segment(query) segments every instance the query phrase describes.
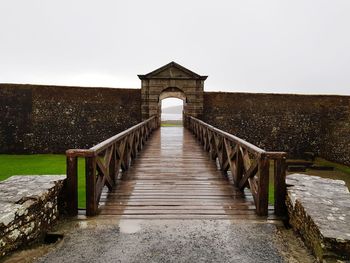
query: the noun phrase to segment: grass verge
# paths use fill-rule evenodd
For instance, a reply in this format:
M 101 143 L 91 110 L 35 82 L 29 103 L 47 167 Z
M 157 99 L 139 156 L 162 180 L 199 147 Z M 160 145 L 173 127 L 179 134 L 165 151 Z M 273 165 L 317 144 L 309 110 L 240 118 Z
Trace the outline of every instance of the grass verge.
M 55 175 L 66 174 L 66 159 L 65 155 L 55 154 L 45 154 L 23 155 L 12 155 L 0 154 L 0 181 L 5 180 L 13 175 Z M 84 159 L 79 159 L 78 166 L 78 202 L 79 208 L 85 208 L 85 177 L 84 168 L 85 166 Z
M 161 127 L 182 127 L 183 125 L 182 124 L 168 123 L 161 123 Z
M 319 165 L 326 166 L 331 166 L 335 168 L 337 170 L 347 174 L 350 175 L 350 167 L 345 165 L 340 164 L 329 161 L 322 158 L 316 158 L 315 163 Z

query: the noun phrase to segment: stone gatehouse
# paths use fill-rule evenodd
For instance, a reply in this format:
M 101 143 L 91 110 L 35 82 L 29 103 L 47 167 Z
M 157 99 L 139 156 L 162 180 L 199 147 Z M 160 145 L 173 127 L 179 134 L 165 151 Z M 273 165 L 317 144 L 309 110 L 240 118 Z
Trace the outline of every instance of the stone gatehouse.
M 203 112 L 203 104 L 204 82 L 208 76 L 202 76 L 174 62 L 170 62 L 170 63 L 151 72 L 145 75 L 137 75 L 141 80 L 141 107 L 142 119 L 144 120 L 154 115 L 161 115 L 161 101 L 166 98 L 173 97 L 183 100 L 184 109 L 184 113 L 197 117 L 201 117 Z

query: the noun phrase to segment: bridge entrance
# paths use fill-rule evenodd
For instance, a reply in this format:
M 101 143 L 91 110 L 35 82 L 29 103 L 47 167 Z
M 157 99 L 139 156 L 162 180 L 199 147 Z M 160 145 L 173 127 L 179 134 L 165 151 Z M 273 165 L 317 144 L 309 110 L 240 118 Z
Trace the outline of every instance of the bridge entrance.
M 170 63 L 145 75 L 138 75 L 141 81 L 141 95 L 142 101 L 141 105 L 142 119 L 145 120 L 154 115 L 158 116 L 160 121 L 161 109 L 161 100 L 166 98 L 173 97 L 181 99 L 184 101 L 184 109 L 182 113 L 197 117 L 201 117 L 203 109 L 203 100 L 204 82 L 208 76 L 202 76 L 174 62 L 170 62 Z
M 163 124 L 176 125 L 183 125 L 183 121 L 184 117 L 183 115 L 184 107 L 186 103 L 186 99 L 181 99 L 173 97 L 169 97 L 171 98 L 167 98 L 160 100 L 161 108 L 161 123 Z

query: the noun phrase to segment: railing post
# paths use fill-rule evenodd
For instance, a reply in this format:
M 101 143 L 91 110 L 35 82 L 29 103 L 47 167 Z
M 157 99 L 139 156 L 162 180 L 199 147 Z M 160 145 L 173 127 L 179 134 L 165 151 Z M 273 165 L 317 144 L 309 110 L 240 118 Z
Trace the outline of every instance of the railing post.
M 235 164 L 236 169 L 236 173 L 234 177 L 233 177 L 235 185 L 235 186 L 239 187 L 239 185 L 242 179 L 244 171 L 244 167 L 242 155 L 242 151 L 240 145 L 237 145 L 236 160 L 235 158 L 236 166 Z
M 112 154 L 111 159 L 109 165 L 109 175 L 112 180 L 115 186 L 117 180 L 116 175 L 116 147 L 115 143 L 112 147 Z
M 128 137 L 125 143 L 124 153 L 122 159 L 123 157 L 123 171 L 125 171 L 129 169 L 130 163 L 130 157 L 129 159 L 130 152 L 131 148 L 130 150 L 128 139 L 129 139 Z M 147 135 L 150 136 L 150 133 Z M 152 130 L 148 131 L 151 132 L 151 131 Z
M 262 154 L 259 160 L 258 170 L 259 174 L 258 175 L 258 188 L 256 204 L 257 214 L 260 216 L 267 216 L 268 214 L 268 200 L 269 178 L 269 159 L 264 155 L 266 154 Z
M 204 140 L 203 135 L 203 126 L 199 125 L 199 140 L 202 145 L 203 145 L 203 141 L 204 143 L 203 138 Z
M 286 156 L 281 156 L 281 157 L 275 160 L 274 163 L 274 199 L 275 197 L 274 206 L 274 210 L 276 215 L 280 216 L 284 216 L 287 212 L 286 203 L 285 204 L 286 198 Z
M 98 207 L 96 193 L 96 180 L 95 176 L 96 172 L 96 162 L 95 157 L 86 157 L 85 160 L 85 166 L 86 186 L 86 215 L 88 216 L 92 216 L 96 215 Z
M 71 156 L 67 154 L 66 159 L 66 163 L 67 185 L 67 190 L 66 197 L 67 207 L 67 211 L 69 216 L 76 216 L 78 213 L 78 178 L 77 180 L 78 174 L 78 167 L 77 169 L 78 158 L 75 156 Z
M 159 116 L 156 116 L 156 120 L 155 118 L 156 124 L 155 122 L 156 126 L 155 124 L 155 129 L 159 128 L 161 125 L 161 120 Z
M 212 132 L 211 137 L 209 140 L 210 149 L 209 152 L 210 157 L 212 160 L 216 160 L 217 155 L 216 151 L 215 140 L 215 133 Z

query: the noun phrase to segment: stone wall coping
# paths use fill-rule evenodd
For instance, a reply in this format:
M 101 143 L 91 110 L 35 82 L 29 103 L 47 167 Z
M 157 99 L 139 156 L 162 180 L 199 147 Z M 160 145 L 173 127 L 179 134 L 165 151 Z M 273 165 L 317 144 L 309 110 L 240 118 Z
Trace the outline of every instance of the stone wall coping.
M 23 246 L 27 246 L 42 239 L 45 235 L 57 221 L 59 216 L 59 205 L 63 204 L 63 196 L 65 175 L 17 175 L 11 177 L 6 180 L 0 182 L 0 257 L 4 256 L 10 252 L 15 250 Z
M 342 239 L 350 241 L 350 193 L 344 181 L 322 178 L 318 176 L 314 176 L 299 174 L 287 175 L 287 185 L 292 185 L 292 187 L 288 187 L 288 195 L 294 207 L 296 202 L 300 202 L 308 214 L 319 228 L 320 232 L 324 237 Z
M 65 175 L 25 175 L 20 176 L 16 175 L 17 176 L 12 176 L 6 180 L 0 182 L 0 227 L 9 225 L 16 217 L 23 215 L 27 209 L 33 202 L 37 201 L 44 196 L 47 191 L 55 186 L 56 182 L 66 179 Z
M 286 201 L 290 223 L 295 231 L 299 232 L 308 246 L 312 249 L 318 260 L 322 263 L 324 259 L 350 259 L 350 193 L 344 181 L 322 178 L 318 176 L 314 176 L 302 174 L 292 174 L 287 176 L 286 180 L 287 186 L 287 194 Z

